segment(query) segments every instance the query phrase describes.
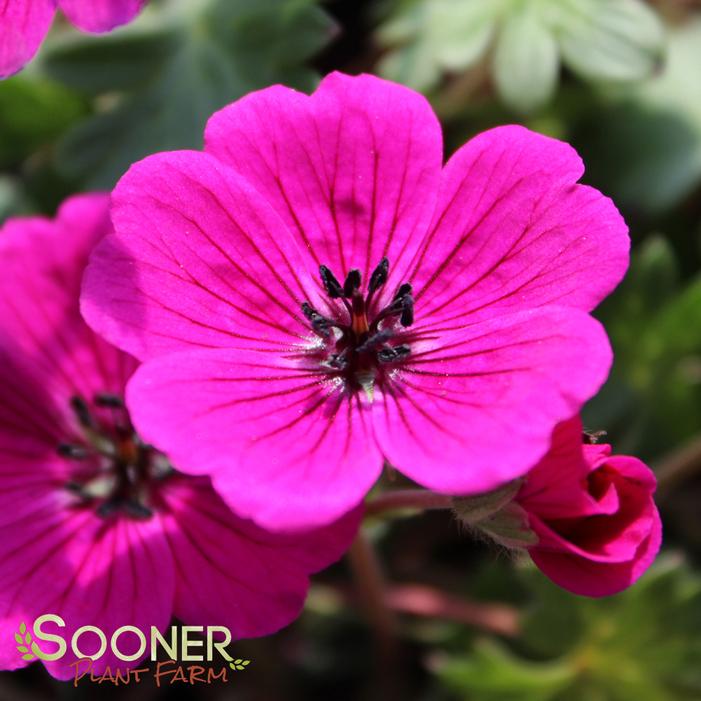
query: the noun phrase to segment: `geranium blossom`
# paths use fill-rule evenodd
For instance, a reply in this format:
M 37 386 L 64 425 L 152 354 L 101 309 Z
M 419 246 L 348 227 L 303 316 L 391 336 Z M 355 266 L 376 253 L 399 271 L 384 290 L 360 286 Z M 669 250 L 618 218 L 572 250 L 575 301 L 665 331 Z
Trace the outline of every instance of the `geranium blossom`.
M 251 94 L 214 115 L 206 128 L 205 150 L 156 154 L 133 166 L 114 190 L 112 213 L 115 231 L 96 251 L 86 274 L 82 309 L 92 327 L 145 362 L 128 388 L 128 403 L 139 430 L 187 472 L 210 474 L 218 491 L 237 511 L 277 530 L 327 522 L 355 504 L 375 482 L 385 461 L 429 489 L 456 494 L 483 492 L 523 474 L 547 451 L 555 424 L 574 414 L 607 376 L 612 354 L 601 326 L 587 314 L 619 281 L 628 265 L 627 228 L 610 200 L 578 181 L 584 166 L 571 146 L 515 126 L 497 128 L 473 138 L 442 167 L 441 127 L 425 99 L 409 89 L 372 77 L 331 74 L 311 97 L 279 86 Z
M 661 522 L 653 497 L 657 481 L 651 470 L 637 458 L 612 455 L 610 445 L 582 444 L 582 426 L 578 418 L 560 425 L 556 430 L 551 451 L 529 474 L 515 501 L 527 514 L 530 526 L 539 542 L 528 551 L 538 567 L 557 584 L 575 593 L 593 596 L 612 595 L 633 584 L 653 562 L 661 543 Z
M 55 221 L 38 218 L 12 220 L 0 232 L 0 573 L 0 669 L 10 669 L 25 665 L 12 633 L 44 613 L 60 614 L 66 622 L 65 639 L 81 625 L 98 625 L 108 636 L 122 625 L 165 628 L 173 615 L 189 625 L 229 626 L 234 639 L 269 634 L 293 620 L 302 608 L 310 574 L 337 559 L 350 543 L 358 523 L 357 511 L 322 531 L 275 536 L 232 514 L 205 478 L 179 475 L 164 456 L 139 440 L 122 402 L 125 383 L 137 362 L 97 337 L 79 317 L 78 290 L 89 249 L 109 229 L 106 195 L 84 195 L 65 202 Z M 46 663 L 52 674 L 64 678 L 70 675 L 71 652 L 59 661 Z M 127 663 L 107 655 L 94 664 L 96 672 L 108 664 L 124 668 Z M 86 635 L 83 650 L 92 653 L 98 639 Z M 120 638 L 120 648 L 128 654 L 134 635 Z
M 7 77 L 22 68 L 35 54 L 48 31 L 57 9 L 61 10 L 74 25 L 83 31 L 96 33 L 108 31 L 133 19 L 146 4 L 147 0 L 4 0 L 0 5 L 0 78 Z

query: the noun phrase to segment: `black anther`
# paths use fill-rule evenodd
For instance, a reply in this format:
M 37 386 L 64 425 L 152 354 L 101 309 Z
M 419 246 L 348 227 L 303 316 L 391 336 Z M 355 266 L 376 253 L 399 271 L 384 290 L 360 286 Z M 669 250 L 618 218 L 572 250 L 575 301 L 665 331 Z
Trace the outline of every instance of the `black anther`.
M 383 257 L 372 273 L 370 279 L 368 286 L 368 293 L 374 293 L 379 288 L 384 285 L 388 278 L 389 264 L 388 258 Z
M 403 283 L 398 289 L 393 299 L 393 302 L 399 300 L 408 294 L 412 293 L 412 285 L 409 283 Z
M 361 282 L 361 272 L 357 269 L 351 269 L 346 277 L 343 288 L 343 293 L 346 298 L 350 298 L 355 290 L 359 289 Z
M 85 459 L 89 455 L 89 451 L 85 447 L 66 443 L 60 443 L 57 448 L 57 453 L 62 457 L 77 460 Z
M 401 326 L 407 327 L 412 325 L 414 321 L 414 301 L 411 294 L 405 294 L 402 298 L 402 309 L 400 319 Z
M 306 318 L 311 322 L 312 328 L 324 337 L 329 337 L 331 322 L 327 319 L 319 314 L 308 302 L 303 302 L 301 308 Z
M 99 393 L 94 396 L 94 403 L 96 406 L 108 408 L 114 408 L 118 409 L 124 407 L 124 403 L 121 397 L 115 394 L 107 393 Z
M 344 296 L 344 291 L 341 285 L 329 268 L 324 265 L 320 265 L 319 270 L 322 281 L 327 292 L 330 298 L 340 298 Z
M 383 329 L 368 337 L 357 349 L 358 353 L 372 351 L 386 343 L 393 334 L 390 329 Z
M 79 422 L 83 427 L 90 428 L 94 427 L 94 422 L 87 403 L 80 397 L 76 395 L 70 398 L 70 405 L 74 412 Z
M 383 363 L 393 362 L 394 361 L 404 357 L 410 353 L 410 348 L 405 345 L 401 345 L 392 348 L 390 347 L 380 350 L 377 355 L 379 361 Z

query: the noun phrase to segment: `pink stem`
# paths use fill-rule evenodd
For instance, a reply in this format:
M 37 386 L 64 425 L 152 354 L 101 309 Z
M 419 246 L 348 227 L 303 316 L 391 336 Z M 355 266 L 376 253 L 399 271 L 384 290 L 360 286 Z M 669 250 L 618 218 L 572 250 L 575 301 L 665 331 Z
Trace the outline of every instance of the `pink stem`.
M 473 626 L 491 632 L 509 637 L 516 637 L 519 632 L 519 611 L 506 605 L 472 601 L 434 589 L 428 586 L 417 584 L 407 584 L 391 587 L 386 594 L 386 604 L 395 611 L 426 617 L 442 619 Z
M 373 516 L 392 511 L 407 509 L 414 509 L 419 511 L 441 509 L 450 509 L 452 505 L 452 497 L 448 495 L 443 495 L 420 489 L 405 489 L 386 492 L 367 502 L 365 509 L 366 516 Z

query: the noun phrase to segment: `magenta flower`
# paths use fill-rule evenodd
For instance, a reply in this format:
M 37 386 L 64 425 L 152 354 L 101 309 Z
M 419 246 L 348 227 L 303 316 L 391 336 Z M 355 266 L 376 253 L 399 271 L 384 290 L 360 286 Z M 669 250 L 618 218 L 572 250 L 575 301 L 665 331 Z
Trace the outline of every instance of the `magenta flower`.
M 275 536 L 232 514 L 204 478 L 176 474 L 167 459 L 138 438 L 122 402 L 125 383 L 136 364 L 132 358 L 104 342 L 83 323 L 78 312 L 78 287 L 90 247 L 109 229 L 106 195 L 83 195 L 65 202 L 55 221 L 39 218 L 11 220 L 0 232 L 0 616 L 0 669 L 10 669 L 25 665 L 12 634 L 23 621 L 29 625 L 39 614 L 56 613 L 66 620 L 65 639 L 81 625 L 98 625 L 108 636 L 121 625 L 165 628 L 173 615 L 189 625 L 228 626 L 235 639 L 269 634 L 292 621 L 301 610 L 310 575 L 338 558 L 351 541 L 359 519 L 356 511 L 323 531 Z M 71 654 L 47 666 L 56 677 L 69 677 Z M 108 654 L 94 668 L 129 666 Z M 95 653 L 97 638 L 85 637 L 83 652 Z M 137 638 L 125 635 L 119 646 L 127 654 Z M 44 642 L 45 653 L 56 649 Z
M 75 26 L 84 31 L 98 33 L 108 31 L 133 19 L 146 4 L 147 0 L 4 0 L 0 5 L 0 78 L 4 78 L 21 69 L 36 53 L 48 31 L 57 8 L 61 9 L 66 16 Z
M 555 424 L 571 415 L 600 388 L 612 357 L 603 328 L 587 314 L 618 282 L 626 269 L 629 244 L 626 227 L 612 203 L 593 188 L 575 184 L 584 168 L 570 146 L 514 125 L 491 130 L 469 141 L 443 168 L 440 126 L 425 99 L 409 89 L 369 76 L 331 74 L 311 97 L 279 86 L 251 94 L 214 115 L 207 126 L 205 152 L 160 153 L 135 164 L 115 188 L 112 213 L 116 232 L 98 247 L 86 274 L 82 308 L 89 323 L 113 342 L 146 361 L 129 386 L 127 400 L 139 430 L 187 472 L 210 474 L 219 493 L 240 513 L 274 530 L 326 523 L 357 503 L 375 482 L 385 461 L 429 489 L 456 494 L 482 492 L 523 474 L 546 453 Z
M 651 565 L 660 548 L 662 527 L 658 511 L 653 499 L 657 481 L 651 470 L 637 458 L 611 455 L 610 445 L 582 444 L 582 426 L 578 418 L 560 425 L 555 431 L 551 451 L 529 474 L 515 501 L 526 512 L 530 527 L 537 537 L 538 544 L 529 548 L 529 554 L 537 566 L 558 585 L 575 593 L 590 596 L 604 596 L 614 594 L 633 584 Z

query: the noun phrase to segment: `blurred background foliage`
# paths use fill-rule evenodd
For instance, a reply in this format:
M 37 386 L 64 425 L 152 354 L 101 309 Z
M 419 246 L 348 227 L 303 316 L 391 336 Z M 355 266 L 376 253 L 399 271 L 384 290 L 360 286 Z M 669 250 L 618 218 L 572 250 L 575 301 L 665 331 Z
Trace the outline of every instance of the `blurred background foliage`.
M 423 701 L 689 701 L 701 699 L 701 265 L 701 2 L 697 0 L 288 0 L 153 0 L 138 21 L 105 37 L 82 36 L 59 18 L 37 59 L 20 74 L 0 84 L 0 218 L 34 212 L 50 214 L 69 192 L 111 187 L 131 162 L 157 150 L 200 147 L 205 119 L 217 109 L 249 91 L 279 81 L 307 91 L 329 70 L 370 71 L 405 83 L 427 94 L 444 124 L 447 155 L 479 130 L 512 121 L 571 142 L 585 158 L 588 182 L 613 197 L 630 225 L 634 249 L 630 274 L 597 314 L 605 321 L 617 356 L 606 388 L 586 409 L 585 422 L 591 430 L 605 429 L 618 453 L 636 453 L 655 467 L 660 481 L 659 499 L 665 525 L 665 555 L 635 588 L 606 600 L 587 600 L 563 593 L 532 568 L 467 538 L 443 512 L 371 525 L 370 534 L 383 555 L 390 613 L 363 609 L 362 597 L 351 588 L 347 562 L 317 578 L 304 617 L 279 635 L 235 646 L 253 663 L 227 687 L 178 688 L 179 699 L 417 699 Z M 22 672 L 0 675 L 0 699 L 95 698 L 96 686 L 67 687 L 54 682 L 36 665 Z M 100 686 L 104 698 L 168 698 L 176 691 L 145 686 L 123 690 Z

